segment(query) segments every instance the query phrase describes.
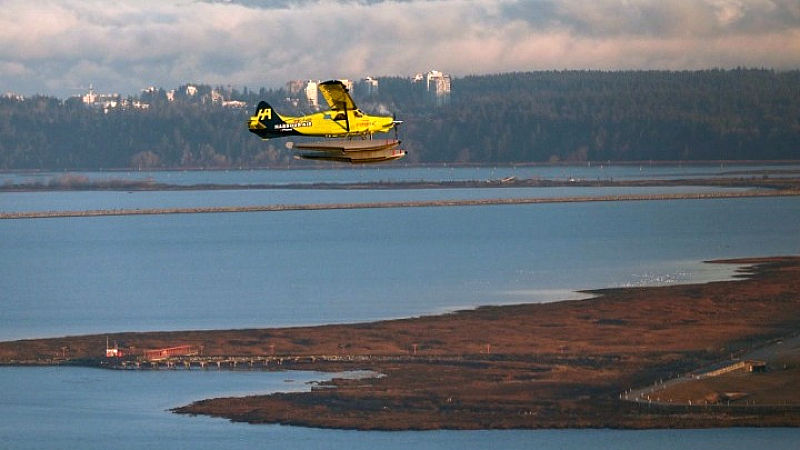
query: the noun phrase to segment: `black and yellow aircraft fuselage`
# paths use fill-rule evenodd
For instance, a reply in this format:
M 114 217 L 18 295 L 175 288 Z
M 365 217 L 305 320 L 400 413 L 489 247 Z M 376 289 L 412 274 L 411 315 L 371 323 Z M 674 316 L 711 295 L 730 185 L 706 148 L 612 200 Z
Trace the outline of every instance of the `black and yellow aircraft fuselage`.
M 373 116 L 365 114 L 358 109 L 341 81 L 332 80 L 319 84 L 319 89 L 330 106 L 330 110 L 297 117 L 280 116 L 266 101 L 259 102 L 255 114 L 248 120 L 248 129 L 263 139 L 279 138 L 290 136 L 305 136 L 331 138 L 340 138 L 336 140 L 311 142 L 296 144 L 293 148 L 311 151 L 298 156 L 308 159 L 320 159 L 354 163 L 380 162 L 398 159 L 405 155 L 405 151 L 397 149 L 400 143 L 397 139 L 373 139 L 374 133 L 387 133 L 399 122 L 388 116 Z

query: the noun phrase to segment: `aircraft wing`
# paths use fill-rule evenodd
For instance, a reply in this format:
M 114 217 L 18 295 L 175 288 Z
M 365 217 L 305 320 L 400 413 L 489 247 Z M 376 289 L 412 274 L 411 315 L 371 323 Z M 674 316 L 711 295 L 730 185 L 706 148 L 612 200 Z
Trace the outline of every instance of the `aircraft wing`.
M 318 88 L 329 105 L 331 110 L 336 111 L 350 111 L 358 109 L 349 94 L 347 89 L 341 81 L 335 80 L 319 83 Z

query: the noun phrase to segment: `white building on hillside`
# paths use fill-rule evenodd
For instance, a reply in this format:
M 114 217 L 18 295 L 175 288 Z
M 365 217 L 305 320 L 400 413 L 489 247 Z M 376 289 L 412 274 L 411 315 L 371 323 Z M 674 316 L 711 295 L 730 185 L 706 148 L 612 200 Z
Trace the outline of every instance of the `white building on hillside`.
M 451 85 L 451 80 L 450 75 L 434 70 L 432 70 L 426 75 L 427 89 L 433 98 L 435 103 L 439 106 L 449 103 L 451 90 L 450 83 Z

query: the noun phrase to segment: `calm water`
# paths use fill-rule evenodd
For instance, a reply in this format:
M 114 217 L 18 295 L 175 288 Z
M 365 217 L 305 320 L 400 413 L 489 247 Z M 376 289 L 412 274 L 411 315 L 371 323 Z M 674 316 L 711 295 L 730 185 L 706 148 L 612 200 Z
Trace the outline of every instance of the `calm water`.
M 700 263 L 707 259 L 800 253 L 800 198 L 762 199 L 701 200 L 370 210 L 313 211 L 0 221 L 0 340 L 116 331 L 263 327 L 360 321 L 427 314 L 479 305 L 559 300 L 576 297 L 575 289 L 695 281 L 729 277 L 731 268 Z M 183 372 L 114 372 L 86 369 L 1 368 L 0 381 L 0 448 L 137 448 L 155 445 L 198 449 L 259 447 L 304 448 L 587 448 L 750 448 L 764 441 L 774 448 L 795 448 L 800 434 L 794 430 L 601 431 L 366 433 L 231 424 L 222 420 L 176 416 L 163 410 L 205 397 L 308 388 L 304 381 L 322 377 L 316 374 Z M 106 193 L 68 193 L 0 194 L 0 205 L 63 205 L 67 209 L 90 209 L 109 201 Z M 146 204 L 187 203 L 172 193 L 148 193 Z M 316 202 L 320 191 L 294 191 L 297 202 Z M 213 201 L 226 202 L 254 191 L 231 191 Z M 387 193 L 361 193 L 371 199 Z M 195 199 L 219 194 L 198 192 Z
M 262 327 L 362 321 L 421 315 L 486 304 L 546 301 L 571 298 L 575 289 L 725 278 L 731 267 L 703 264 L 702 260 L 727 257 L 800 253 L 800 198 L 763 199 L 702 200 L 401 209 L 267 212 L 259 213 L 44 219 L 0 221 L 0 288 L 4 306 L 0 319 L 0 340 L 113 331 Z

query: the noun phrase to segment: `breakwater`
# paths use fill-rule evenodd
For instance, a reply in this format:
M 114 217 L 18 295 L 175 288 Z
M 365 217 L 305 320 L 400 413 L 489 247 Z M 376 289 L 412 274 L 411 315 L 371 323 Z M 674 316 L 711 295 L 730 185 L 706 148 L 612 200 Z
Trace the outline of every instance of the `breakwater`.
M 556 198 L 507 198 L 451 200 L 411 201 L 311 204 L 283 204 L 240 206 L 157 208 L 78 210 L 11 212 L 0 212 L 0 219 L 27 219 L 148 215 L 175 214 L 232 213 L 292 211 L 361 209 L 449 207 L 559 203 L 601 202 L 616 201 L 649 201 L 771 197 L 800 196 L 800 190 L 792 189 L 788 190 L 755 190 L 749 191 L 664 194 L 642 194 L 603 196 L 583 196 Z

